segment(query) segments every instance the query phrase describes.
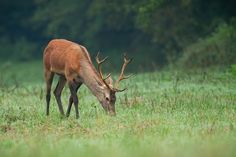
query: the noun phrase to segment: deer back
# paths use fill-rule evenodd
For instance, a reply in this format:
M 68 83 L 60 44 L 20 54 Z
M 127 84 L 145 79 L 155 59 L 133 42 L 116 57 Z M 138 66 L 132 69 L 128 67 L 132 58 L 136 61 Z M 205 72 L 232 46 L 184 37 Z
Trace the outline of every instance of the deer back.
M 65 75 L 66 73 L 70 73 L 74 71 L 77 72 L 79 71 L 80 67 L 80 63 L 83 59 L 83 52 L 80 46 L 80 45 L 77 44 L 63 39 L 55 39 L 51 41 L 50 41 L 48 45 L 45 49 L 44 54 L 44 64 L 46 69 L 59 74 Z

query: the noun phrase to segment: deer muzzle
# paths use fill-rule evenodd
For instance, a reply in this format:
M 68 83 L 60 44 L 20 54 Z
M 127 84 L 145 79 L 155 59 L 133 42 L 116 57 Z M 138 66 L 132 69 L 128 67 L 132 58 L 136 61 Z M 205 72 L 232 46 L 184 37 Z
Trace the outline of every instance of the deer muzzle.
M 114 111 L 108 111 L 108 114 L 111 116 L 116 116 L 116 112 Z

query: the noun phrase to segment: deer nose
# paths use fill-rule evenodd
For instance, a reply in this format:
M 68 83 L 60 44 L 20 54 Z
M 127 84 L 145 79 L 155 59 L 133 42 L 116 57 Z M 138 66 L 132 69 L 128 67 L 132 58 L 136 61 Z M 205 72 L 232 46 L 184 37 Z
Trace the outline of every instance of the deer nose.
M 109 115 L 112 116 L 116 116 L 116 112 L 114 111 L 109 111 Z

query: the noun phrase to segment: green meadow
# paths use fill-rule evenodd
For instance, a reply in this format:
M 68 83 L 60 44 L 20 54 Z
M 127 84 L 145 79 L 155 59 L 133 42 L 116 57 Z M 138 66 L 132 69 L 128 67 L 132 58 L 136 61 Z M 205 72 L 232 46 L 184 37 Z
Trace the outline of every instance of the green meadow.
M 101 157 L 105 156 L 116 157 L 136 156 L 134 157 L 154 156 L 172 157 L 179 156 L 184 157 L 197 156 L 209 157 L 232 156 L 236 156 L 236 77 L 227 69 L 223 70 L 221 69 L 182 71 L 166 70 L 143 73 L 137 73 L 127 81 L 123 81 L 122 86 L 129 89 L 122 93 L 117 93 L 117 100 L 116 104 L 117 116 L 111 117 L 106 114 L 96 99 L 84 85 L 78 91 L 80 118 L 75 120 L 75 112 L 73 107 L 70 118 L 61 117 L 53 94 L 51 100 L 50 113 L 49 117 L 45 115 L 45 109 L 46 105 L 43 75 L 41 62 L 34 62 L 13 64 L 9 62 L 0 65 L 1 72 L 0 79 L 0 157 L 7 157 L 13 156 L 22 157 L 32 156 L 37 157 L 92 156 Z M 63 91 L 62 98 L 64 110 L 68 109 L 67 108 L 69 93 L 67 86 Z M 56 81 L 54 80 L 53 88 L 55 88 Z

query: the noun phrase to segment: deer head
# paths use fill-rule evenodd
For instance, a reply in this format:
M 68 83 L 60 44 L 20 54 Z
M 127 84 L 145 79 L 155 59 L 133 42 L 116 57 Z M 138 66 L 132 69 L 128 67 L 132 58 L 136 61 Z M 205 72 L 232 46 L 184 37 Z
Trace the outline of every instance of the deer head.
M 126 76 L 124 76 L 124 72 L 126 67 L 132 60 L 133 59 L 128 59 L 126 54 L 124 54 L 124 63 L 122 67 L 121 72 L 113 87 L 113 81 L 111 77 L 111 74 L 109 74 L 105 77 L 103 76 L 101 66 L 107 59 L 108 57 L 105 58 L 101 60 L 99 58 L 99 51 L 96 57 L 96 61 L 98 65 L 98 73 L 104 85 L 101 85 L 102 91 L 102 92 L 98 98 L 101 104 L 105 111 L 107 111 L 110 115 L 114 115 L 116 114 L 115 109 L 116 96 L 116 92 L 122 92 L 126 90 L 127 88 L 122 89 L 118 89 L 120 81 L 125 80 L 123 79 L 127 79 L 132 75 Z

